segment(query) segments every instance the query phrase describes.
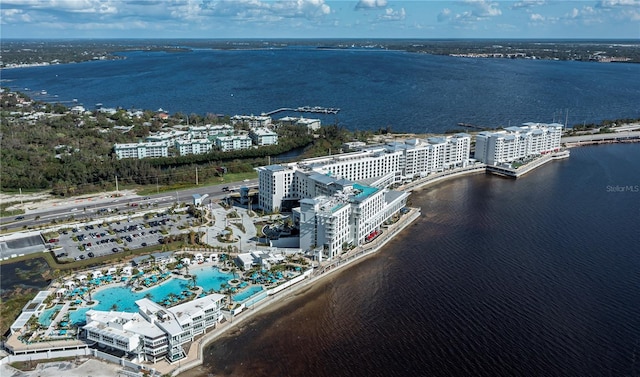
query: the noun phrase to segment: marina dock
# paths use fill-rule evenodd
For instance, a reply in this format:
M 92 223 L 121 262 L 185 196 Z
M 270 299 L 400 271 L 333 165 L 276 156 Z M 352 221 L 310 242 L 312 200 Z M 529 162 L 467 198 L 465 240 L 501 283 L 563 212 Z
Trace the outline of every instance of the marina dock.
M 306 113 L 311 113 L 332 114 L 336 114 L 341 110 L 338 108 L 328 108 L 317 106 L 312 107 L 308 106 L 301 106 L 303 107 L 291 108 L 281 108 L 268 112 L 260 114 L 266 116 L 270 116 L 277 113 L 282 112 L 288 111 Z

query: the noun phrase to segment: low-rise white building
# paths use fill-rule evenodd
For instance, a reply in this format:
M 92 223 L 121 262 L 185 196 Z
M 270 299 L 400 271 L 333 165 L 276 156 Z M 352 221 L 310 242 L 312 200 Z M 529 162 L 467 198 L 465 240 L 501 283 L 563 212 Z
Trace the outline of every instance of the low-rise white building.
M 301 117 L 296 123 L 296 125 L 305 126 L 310 132 L 314 132 L 320 129 L 321 127 L 321 123 L 320 119 L 315 119 L 305 118 Z
M 201 138 L 199 139 L 177 140 L 176 139 L 175 146 L 178 151 L 179 155 L 200 154 L 206 153 L 213 149 L 213 142 L 206 138 Z
M 255 128 L 250 131 L 250 136 L 254 144 L 260 146 L 270 145 L 274 145 L 278 144 L 278 137 L 277 133 L 267 128 L 261 127 L 263 128 Z
M 213 294 L 169 308 L 166 308 L 148 299 L 143 299 L 136 301 L 139 311 L 135 313 L 89 310 L 86 315 L 86 324 L 83 328 L 86 334 L 87 339 L 95 342 L 102 346 L 106 346 L 132 354 L 137 355 L 139 359 L 152 362 L 156 362 L 165 356 L 170 362 L 178 361 L 186 356 L 183 345 L 194 340 L 196 336 L 205 333 L 208 329 L 213 328 L 222 318 L 221 310 L 225 296 L 218 294 Z
M 321 119 L 315 119 L 300 117 L 294 117 L 289 116 L 278 119 L 278 122 L 283 125 L 290 125 L 305 126 L 311 132 L 316 131 L 321 128 Z
M 272 118 L 268 116 L 263 115 L 259 116 L 251 115 L 235 115 L 231 117 L 231 121 L 234 125 L 238 124 L 242 124 L 247 125 L 251 128 L 267 127 L 272 124 Z
M 148 142 L 166 142 L 168 145 L 173 143 L 178 140 L 185 140 L 189 139 L 189 133 L 186 131 L 174 130 L 164 132 L 159 132 L 155 134 L 147 136 L 145 140 Z
M 168 157 L 168 145 L 164 142 L 146 142 L 144 143 L 134 143 L 114 144 L 114 151 L 118 159 L 131 158 L 136 158 L 140 159 L 144 158 L 163 157 Z
M 192 138 L 206 138 L 218 136 L 228 136 L 233 134 L 234 130 L 232 126 L 227 124 L 221 125 L 214 125 L 209 124 L 202 126 L 189 126 L 189 132 Z
M 219 137 L 215 139 L 216 146 L 223 152 L 237 150 L 249 149 L 252 145 L 252 141 L 250 137 L 245 135 L 237 135 L 233 136 L 227 136 Z

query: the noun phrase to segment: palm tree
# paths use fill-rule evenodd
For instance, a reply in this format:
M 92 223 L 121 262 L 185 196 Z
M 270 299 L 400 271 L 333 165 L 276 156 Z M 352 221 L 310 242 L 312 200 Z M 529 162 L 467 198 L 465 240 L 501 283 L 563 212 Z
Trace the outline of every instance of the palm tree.
M 194 288 L 196 287 L 197 277 L 196 275 L 191 275 L 190 278 L 190 288 Z

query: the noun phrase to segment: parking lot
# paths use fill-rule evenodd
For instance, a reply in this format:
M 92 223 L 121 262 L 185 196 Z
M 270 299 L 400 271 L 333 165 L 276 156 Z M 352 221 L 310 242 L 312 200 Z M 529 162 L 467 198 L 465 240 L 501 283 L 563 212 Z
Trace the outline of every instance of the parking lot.
M 111 219 L 84 224 L 77 224 L 72 227 L 60 229 L 58 237 L 44 240 L 48 247 L 52 249 L 57 259 L 63 260 L 67 259 L 79 260 L 101 256 L 160 244 L 167 235 L 184 233 L 183 228 L 189 226 L 191 219 L 187 214 L 174 215 L 156 214 L 146 220 L 144 217 Z

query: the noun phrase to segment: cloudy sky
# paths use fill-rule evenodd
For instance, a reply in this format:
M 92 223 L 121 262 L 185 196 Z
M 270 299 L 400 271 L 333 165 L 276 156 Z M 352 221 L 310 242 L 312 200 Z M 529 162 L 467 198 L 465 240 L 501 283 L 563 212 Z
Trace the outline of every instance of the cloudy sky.
M 416 0 L 405 1 L 383 0 L 336 1 L 326 0 L 0 0 L 0 29 L 2 38 L 306 38 L 623 38 L 640 39 L 640 0 L 526 0 L 510 1 L 470 0 L 448 1 Z

